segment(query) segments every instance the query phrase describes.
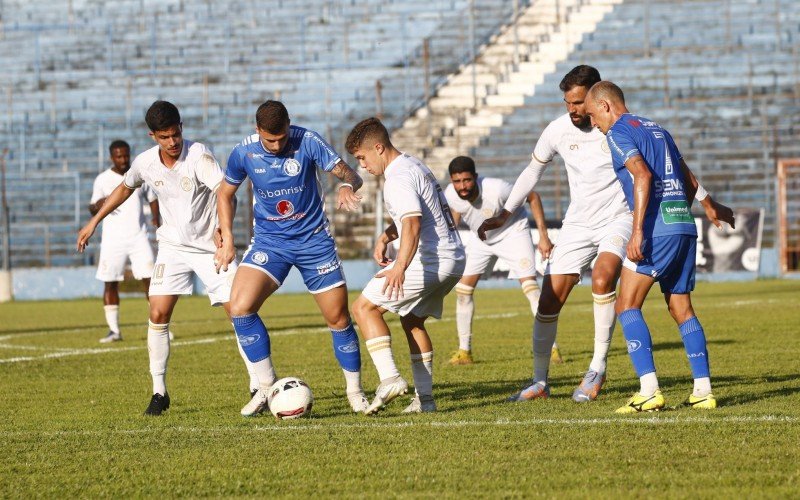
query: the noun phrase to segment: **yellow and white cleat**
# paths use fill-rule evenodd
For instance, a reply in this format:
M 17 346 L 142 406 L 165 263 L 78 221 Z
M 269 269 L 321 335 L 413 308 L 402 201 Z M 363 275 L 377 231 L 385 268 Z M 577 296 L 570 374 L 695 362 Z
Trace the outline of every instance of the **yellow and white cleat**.
M 651 396 L 644 396 L 637 392 L 629 399 L 625 405 L 617 409 L 614 413 L 621 414 L 630 414 L 634 413 L 659 411 L 663 409 L 665 405 L 664 397 L 659 389 Z
M 454 365 L 469 365 L 474 363 L 471 351 L 460 349 L 453 354 L 449 361 L 449 364 Z

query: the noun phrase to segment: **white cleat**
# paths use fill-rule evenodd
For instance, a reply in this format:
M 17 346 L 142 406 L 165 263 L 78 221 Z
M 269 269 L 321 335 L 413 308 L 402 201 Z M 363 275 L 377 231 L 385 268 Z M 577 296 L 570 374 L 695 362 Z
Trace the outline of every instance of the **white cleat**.
M 402 412 L 406 414 L 415 413 L 425 413 L 438 411 L 433 397 L 430 395 L 419 396 L 421 395 L 415 395 L 411 402 Z
M 106 336 L 100 339 L 99 342 L 102 343 L 110 343 L 123 340 L 121 334 L 122 333 L 117 332 L 109 331 Z
M 387 404 L 399 396 L 408 392 L 408 384 L 399 374 L 398 376 L 382 381 L 376 389 L 375 397 L 373 401 L 363 412 L 367 415 L 372 415 L 377 413 Z
M 250 417 L 256 416 L 268 410 L 268 397 L 271 387 L 264 387 L 262 386 L 253 396 L 249 403 L 244 406 L 241 410 L 241 416 Z
M 348 393 L 347 396 L 348 401 L 354 413 L 361 413 L 365 411 L 369 405 L 369 401 L 363 391 L 360 391 L 355 393 Z

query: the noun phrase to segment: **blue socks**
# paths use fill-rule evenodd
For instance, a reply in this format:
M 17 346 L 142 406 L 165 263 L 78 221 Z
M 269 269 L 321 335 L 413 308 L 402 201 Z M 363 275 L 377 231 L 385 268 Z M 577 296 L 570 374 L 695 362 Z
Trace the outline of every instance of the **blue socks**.
M 710 372 L 706 340 L 702 326 L 696 317 L 692 317 L 680 325 L 679 329 L 690 365 L 694 379 L 700 378 L 710 377 Z
M 341 330 L 337 330 L 331 329 L 334 354 L 342 369 L 351 372 L 359 372 L 361 368 L 361 362 L 359 342 L 357 334 L 351 322 L 347 327 Z
M 629 309 L 619 314 L 619 319 L 627 345 L 628 352 L 638 377 L 640 377 L 656 371 L 652 353 L 652 341 L 650 332 L 640 309 Z
M 252 313 L 244 316 L 233 316 L 232 320 L 238 340 L 249 361 L 255 363 L 263 360 L 269 357 L 271 353 L 270 348 L 270 339 L 266 327 L 257 313 Z

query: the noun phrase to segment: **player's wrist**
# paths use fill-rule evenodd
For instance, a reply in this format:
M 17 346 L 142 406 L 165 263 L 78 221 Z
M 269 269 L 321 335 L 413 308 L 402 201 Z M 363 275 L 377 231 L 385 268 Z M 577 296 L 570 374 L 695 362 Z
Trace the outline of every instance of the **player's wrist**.
M 345 182 L 338 184 L 337 190 L 342 190 L 340 189 L 348 187 L 353 191 L 355 191 L 353 184 Z

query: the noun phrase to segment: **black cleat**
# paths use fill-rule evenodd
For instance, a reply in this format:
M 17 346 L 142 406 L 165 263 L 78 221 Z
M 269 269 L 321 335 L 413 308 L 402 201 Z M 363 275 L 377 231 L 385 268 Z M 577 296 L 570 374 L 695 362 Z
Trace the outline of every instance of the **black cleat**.
M 144 415 L 159 416 L 166 410 L 170 407 L 170 399 L 168 393 L 162 396 L 163 395 L 155 393 L 152 397 L 150 402 L 147 408 L 144 413 Z

